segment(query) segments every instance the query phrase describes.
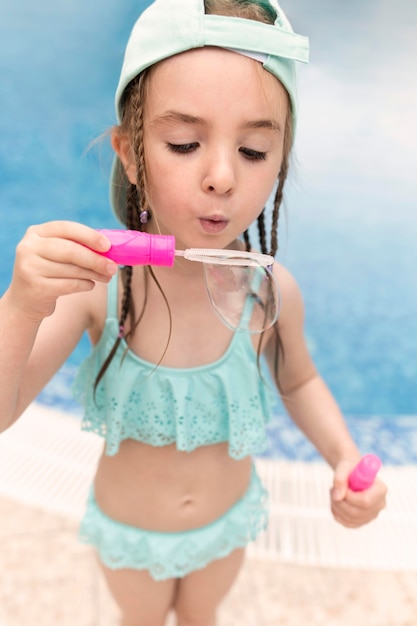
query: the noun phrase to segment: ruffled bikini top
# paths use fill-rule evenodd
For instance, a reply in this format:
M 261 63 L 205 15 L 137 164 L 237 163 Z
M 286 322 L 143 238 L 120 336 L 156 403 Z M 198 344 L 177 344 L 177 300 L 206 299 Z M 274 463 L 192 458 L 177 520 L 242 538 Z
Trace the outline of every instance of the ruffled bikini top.
M 74 393 L 84 408 L 82 430 L 93 432 L 105 438 L 107 455 L 117 454 L 121 440 L 132 439 L 158 447 L 175 443 L 178 450 L 191 451 L 201 446 L 227 442 L 230 456 L 235 459 L 262 452 L 266 446 L 266 424 L 272 417 L 272 390 L 260 374 L 250 334 L 243 331 L 235 332 L 227 349 L 221 358 L 210 364 L 191 368 L 172 368 L 145 361 L 127 348 L 126 342 L 122 340 L 114 357 L 94 393 L 94 384 L 100 368 L 113 347 L 118 333 L 117 300 L 117 274 L 109 284 L 107 317 L 101 337 L 89 356 L 81 364 L 74 383 Z

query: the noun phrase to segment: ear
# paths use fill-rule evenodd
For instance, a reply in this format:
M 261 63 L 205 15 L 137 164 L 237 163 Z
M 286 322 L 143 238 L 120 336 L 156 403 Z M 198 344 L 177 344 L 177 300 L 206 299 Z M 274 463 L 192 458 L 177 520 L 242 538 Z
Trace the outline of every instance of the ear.
M 127 176 L 130 183 L 136 184 L 136 166 L 134 157 L 128 136 L 124 133 L 122 133 L 119 127 L 113 127 L 111 135 L 111 145 L 119 158 L 125 170 Z

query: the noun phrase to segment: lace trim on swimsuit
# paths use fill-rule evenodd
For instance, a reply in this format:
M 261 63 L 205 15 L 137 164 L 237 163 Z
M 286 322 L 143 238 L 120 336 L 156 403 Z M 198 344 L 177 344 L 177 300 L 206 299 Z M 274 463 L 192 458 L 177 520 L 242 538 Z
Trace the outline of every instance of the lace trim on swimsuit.
M 74 393 L 84 406 L 85 412 L 82 429 L 93 432 L 106 438 L 106 453 L 111 456 L 117 453 L 121 441 L 130 438 L 155 446 L 164 446 L 176 442 L 177 450 L 192 451 L 198 447 L 228 441 L 230 457 L 237 459 L 262 452 L 266 446 L 265 423 L 271 419 L 271 390 L 260 375 L 250 337 L 245 333 L 236 333 L 225 355 L 215 363 L 195 368 L 179 369 L 160 366 L 155 369 L 154 365 L 141 359 L 121 345 L 98 387 L 94 398 L 93 390 L 96 375 L 113 344 L 117 326 L 117 319 L 108 318 L 101 338 L 89 357 L 81 365 L 74 384 Z
M 80 541 L 96 546 L 102 563 L 113 569 L 125 568 L 146 569 L 155 580 L 182 577 L 193 571 L 204 567 L 212 561 L 226 556 L 238 547 L 244 547 L 258 536 L 267 527 L 268 513 L 268 494 L 254 471 L 248 491 L 235 505 L 220 518 L 207 526 L 184 532 L 163 533 L 143 530 L 114 521 L 99 510 L 91 491 L 87 510 L 80 528 Z

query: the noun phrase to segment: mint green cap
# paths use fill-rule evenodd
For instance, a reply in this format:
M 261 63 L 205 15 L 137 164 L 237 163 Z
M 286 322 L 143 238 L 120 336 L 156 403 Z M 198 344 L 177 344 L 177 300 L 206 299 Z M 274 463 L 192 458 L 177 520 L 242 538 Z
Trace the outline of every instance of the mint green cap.
M 261 55 L 263 67 L 277 77 L 288 92 L 291 103 L 294 133 L 297 119 L 296 66 L 296 62 L 308 62 L 309 48 L 308 38 L 295 33 L 283 11 L 276 0 L 268 0 L 277 13 L 277 18 L 274 25 L 243 18 L 204 14 L 204 0 L 155 0 L 139 17 L 133 28 L 127 44 L 119 82 L 115 97 L 116 116 L 120 123 L 122 114 L 121 107 L 123 93 L 130 82 L 145 69 L 165 59 L 186 51 L 207 46 L 213 46 Z M 128 181 L 120 160 L 116 156 L 112 170 L 110 188 L 112 206 L 119 220 L 125 224 L 126 196 Z

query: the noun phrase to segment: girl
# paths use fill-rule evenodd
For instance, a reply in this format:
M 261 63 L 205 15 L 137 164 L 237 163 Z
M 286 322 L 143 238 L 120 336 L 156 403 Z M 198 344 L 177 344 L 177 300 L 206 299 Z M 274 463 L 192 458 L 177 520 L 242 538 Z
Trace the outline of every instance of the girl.
M 312 363 L 303 338 L 303 301 L 293 277 L 278 263 L 272 268 L 283 298 L 279 320 L 259 334 L 232 331 L 219 320 L 209 303 L 201 264 L 178 259 L 173 267 L 119 267 L 102 255 L 111 245 L 105 235 L 81 224 L 57 221 L 31 227 L 17 247 L 12 283 L 1 300 L 2 428 L 6 428 L 18 417 L 67 358 L 86 329 L 95 348 L 79 371 L 75 389 L 85 405 L 84 429 L 100 433 L 106 441 L 80 531 L 82 539 L 95 546 L 110 589 L 121 610 L 123 626 L 162 626 L 170 609 L 175 609 L 179 626 L 214 626 L 217 607 L 234 581 L 242 563 L 246 544 L 265 528 L 267 512 L 266 496 L 250 457 L 265 444 L 265 422 L 271 417 L 267 386 L 259 370 L 258 356 L 263 353 L 290 415 L 335 470 L 330 503 L 335 520 L 353 528 L 372 520 L 384 506 L 386 488 L 379 480 L 366 492 L 354 493 L 347 488 L 347 476 L 360 456 L 333 398 Z M 247 229 L 257 220 L 263 254 L 277 252 L 277 225 L 296 120 L 295 62 L 307 60 L 307 39 L 294 33 L 279 6 L 262 0 L 156 0 L 137 21 L 128 44 L 115 101 L 120 124 L 112 130 L 112 144 L 117 156 L 112 175 L 112 202 L 117 215 L 127 228 L 175 236 L 177 248 L 252 249 Z M 275 188 L 271 228 L 264 227 L 264 205 Z

